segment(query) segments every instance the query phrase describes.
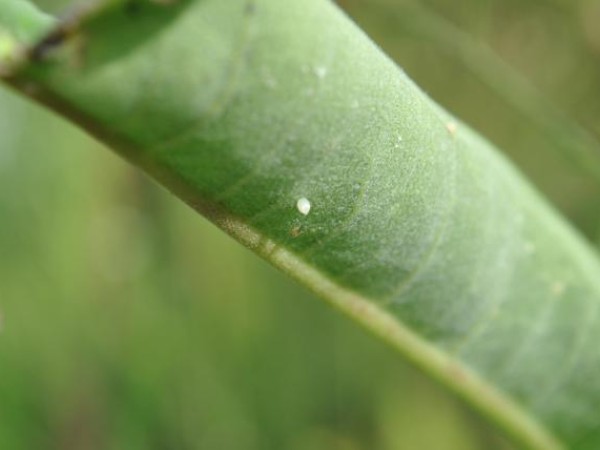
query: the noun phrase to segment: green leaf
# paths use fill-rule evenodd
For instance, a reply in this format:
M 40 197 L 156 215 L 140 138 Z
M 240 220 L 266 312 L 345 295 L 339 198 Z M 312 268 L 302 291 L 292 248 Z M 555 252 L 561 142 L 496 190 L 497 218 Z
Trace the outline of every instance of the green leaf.
M 41 37 L 55 21 L 52 17 L 36 9 L 34 5 L 25 0 L 0 0 L 0 31 L 5 32 L 10 31 L 16 41 L 23 43 L 29 43 Z
M 594 449 L 600 447 L 600 354 L 595 347 L 600 335 L 597 319 L 600 300 L 600 264 L 590 245 L 565 223 L 491 146 L 432 102 L 333 5 L 322 0 L 290 1 L 201 0 L 172 2 L 113 1 L 72 15 L 46 38 L 29 49 L 20 63 L 5 67 L 5 81 L 75 121 L 142 168 L 216 224 L 376 334 L 486 415 L 525 449 Z
M 0 63 L 10 63 L 12 58 L 17 52 L 20 45 L 27 44 L 41 38 L 48 29 L 54 23 L 54 19 L 38 10 L 31 4 L 25 0 L 0 0 Z

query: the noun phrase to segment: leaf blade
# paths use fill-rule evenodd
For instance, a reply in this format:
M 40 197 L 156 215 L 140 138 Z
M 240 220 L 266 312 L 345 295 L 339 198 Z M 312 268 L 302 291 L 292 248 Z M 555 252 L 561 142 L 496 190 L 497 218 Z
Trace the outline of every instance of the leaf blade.
M 141 4 L 134 12 L 116 1 L 82 20 L 74 38 L 13 74 L 9 81 L 83 125 L 246 245 L 366 326 L 490 417 L 527 448 L 560 448 L 560 444 L 522 409 L 528 410 L 573 448 L 592 448 L 598 440 L 594 424 L 585 421 L 597 407 L 600 390 L 585 381 L 600 364 L 593 348 L 600 287 L 598 258 L 488 144 L 432 103 L 410 81 L 331 5 L 316 1 L 282 7 L 277 1 L 223 2 L 206 0 L 168 5 Z M 309 214 L 299 214 L 295 204 L 302 197 L 311 202 Z M 562 361 L 566 361 L 558 380 L 546 378 Z M 501 394 L 490 382 L 510 395 Z

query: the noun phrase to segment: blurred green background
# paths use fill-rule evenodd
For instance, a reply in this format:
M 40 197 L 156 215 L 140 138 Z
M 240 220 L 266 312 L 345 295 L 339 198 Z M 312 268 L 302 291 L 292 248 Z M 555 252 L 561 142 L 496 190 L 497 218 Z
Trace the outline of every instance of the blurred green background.
M 396 354 L 250 253 L 134 169 L 68 123 L 2 88 L 0 92 L 0 450 L 74 449 L 330 450 L 511 449 L 501 437 L 452 397 L 400 360 Z M 474 0 L 448 1 L 340 0 L 340 5 L 436 100 L 499 145 L 591 242 L 600 242 L 600 183 L 588 170 L 600 160 L 597 137 L 600 133 L 600 0 Z M 48 0 L 41 5 L 52 12 L 65 6 Z

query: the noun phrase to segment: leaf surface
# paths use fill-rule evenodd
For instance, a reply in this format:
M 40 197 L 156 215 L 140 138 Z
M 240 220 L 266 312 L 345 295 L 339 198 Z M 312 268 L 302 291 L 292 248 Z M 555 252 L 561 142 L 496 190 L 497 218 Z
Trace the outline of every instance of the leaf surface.
M 288 1 L 199 0 L 174 2 L 108 2 L 69 15 L 48 37 L 23 53 L 20 62 L 5 69 L 5 81 L 77 122 L 147 172 L 226 231 L 387 341 L 414 363 L 452 389 L 506 431 L 521 447 L 592 449 L 600 447 L 600 364 L 598 314 L 600 299 L 600 263 L 588 244 L 546 204 L 505 159 L 484 140 L 433 103 L 334 6 L 322 0 Z

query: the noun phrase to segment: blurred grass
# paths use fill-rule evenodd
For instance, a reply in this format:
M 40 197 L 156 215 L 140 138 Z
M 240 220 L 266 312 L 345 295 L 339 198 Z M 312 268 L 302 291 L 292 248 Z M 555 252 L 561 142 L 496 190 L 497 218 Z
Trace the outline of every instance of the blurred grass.
M 550 136 L 535 122 L 552 122 L 555 110 L 588 132 L 597 147 L 584 150 L 600 161 L 600 33 L 597 26 L 600 21 L 600 0 L 461 0 L 453 3 L 440 0 L 338 0 L 357 22 L 432 98 L 469 124 L 505 151 L 538 188 L 593 242 L 600 244 L 600 182 L 570 160 L 575 159 L 576 148 L 569 149 L 572 138 L 564 132 L 571 128 L 565 123 Z M 538 117 L 515 107 L 513 96 L 523 94 L 523 83 L 554 108 L 544 117 Z M 481 78 L 485 68 L 476 68 L 478 52 L 496 58 L 495 64 L 510 73 L 498 74 L 494 80 Z M 457 37 L 470 44 L 471 55 L 464 57 L 464 43 L 457 42 Z M 503 81 L 501 88 L 490 85 L 490 81 Z M 490 62 L 487 57 L 479 62 L 482 66 Z M 538 110 L 544 113 L 544 104 Z
M 43 449 L 208 449 L 372 450 L 421 449 L 464 450 L 509 448 L 495 433 L 434 384 L 397 359 L 396 355 L 248 252 L 104 148 L 59 119 L 2 89 L 0 98 L 0 449 L 20 450 Z M 590 240 L 600 241 L 600 185 L 563 159 L 512 105 L 487 86 L 439 42 L 422 39 L 404 29 L 389 8 L 400 14 L 408 2 L 385 0 L 348 0 L 339 2 L 432 96 L 500 145 Z M 597 136 L 600 86 L 600 37 L 589 24 L 591 11 L 600 19 L 598 2 L 464 0 L 456 3 L 428 2 L 428 7 L 477 41 L 485 43 L 551 101 Z

